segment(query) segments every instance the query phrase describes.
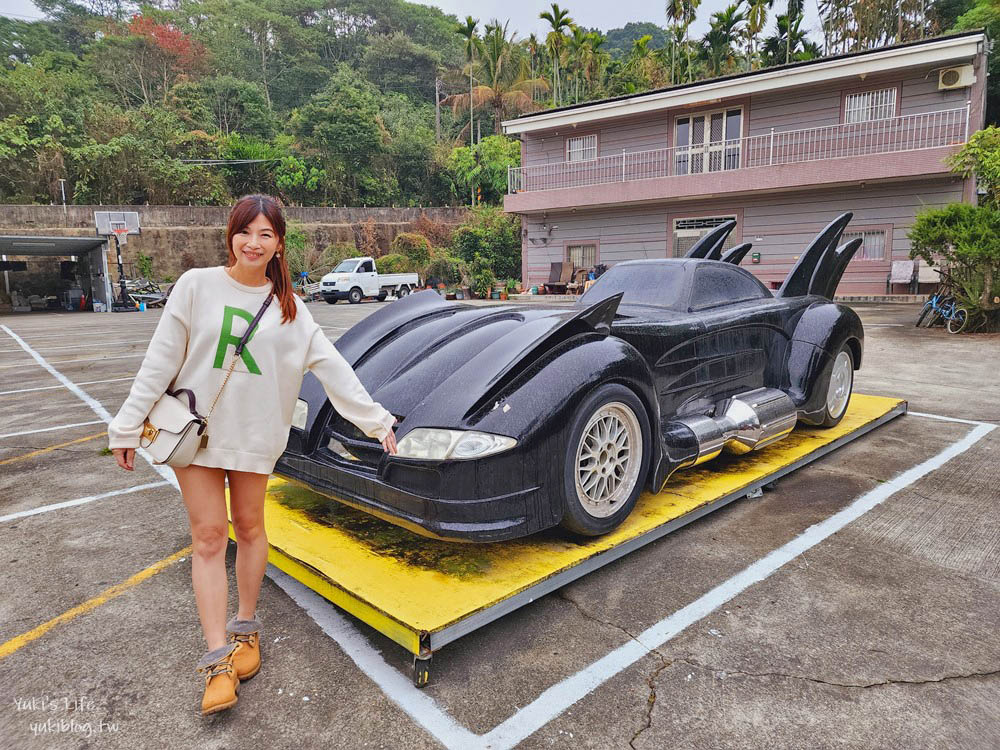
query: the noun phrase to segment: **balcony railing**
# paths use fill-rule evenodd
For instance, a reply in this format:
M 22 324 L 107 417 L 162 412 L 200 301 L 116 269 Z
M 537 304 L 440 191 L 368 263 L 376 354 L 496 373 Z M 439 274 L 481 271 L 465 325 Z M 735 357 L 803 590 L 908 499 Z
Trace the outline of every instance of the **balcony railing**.
M 508 193 L 574 188 L 613 183 L 772 166 L 777 165 L 925 149 L 965 143 L 968 137 L 969 105 L 965 107 L 863 122 L 786 131 L 771 131 L 765 134 L 705 144 L 616 154 L 583 161 L 564 162 L 512 168 L 508 172 Z

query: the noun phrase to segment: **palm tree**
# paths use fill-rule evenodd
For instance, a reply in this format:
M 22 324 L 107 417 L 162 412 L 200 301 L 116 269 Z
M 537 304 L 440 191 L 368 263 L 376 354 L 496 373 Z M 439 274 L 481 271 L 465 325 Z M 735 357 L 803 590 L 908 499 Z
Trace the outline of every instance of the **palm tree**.
M 772 4 L 767 0 L 756 0 L 749 5 L 747 18 L 747 22 L 744 28 L 744 34 L 748 44 L 747 61 L 747 71 L 752 70 L 753 59 L 755 52 L 755 40 L 761 32 L 766 24 L 767 20 L 767 8 Z
M 666 16 L 671 22 L 673 32 L 671 43 L 670 72 L 670 84 L 673 85 L 675 81 L 675 55 L 676 45 L 674 40 L 676 39 L 678 26 L 685 14 L 685 5 L 684 0 L 667 0 L 666 7 Z
M 688 66 L 688 82 L 690 82 L 692 73 L 691 58 L 691 51 L 688 42 L 688 30 L 690 26 L 694 21 L 696 17 L 696 11 L 700 4 L 701 0 L 681 0 L 684 7 L 683 17 L 685 36 L 685 44 L 687 48 Z
M 516 42 L 514 34 L 508 36 L 507 27 L 509 22 L 502 24 L 494 18 L 485 26 L 483 38 L 477 41 L 479 56 L 477 71 L 482 83 L 472 89 L 468 95 L 464 94 L 450 96 L 443 101 L 451 105 L 456 112 L 464 110 L 465 106 L 492 110 L 496 135 L 502 134 L 502 123 L 504 115 L 529 111 L 535 108 L 531 93 L 534 88 L 548 89 L 548 84 L 542 79 L 531 79 L 526 76 L 528 65 L 524 57 L 524 50 Z
M 534 68 L 535 62 L 540 46 L 539 40 L 535 34 L 531 33 L 526 42 L 530 62 L 529 66 L 530 70 L 530 78 L 535 79 L 535 72 Z M 535 101 L 535 92 L 533 88 L 532 93 L 532 101 Z
M 472 104 L 473 78 L 473 71 L 476 47 L 478 38 L 476 33 L 479 20 L 470 15 L 466 17 L 464 24 L 458 24 L 455 30 L 459 34 L 465 39 L 465 51 L 469 66 L 469 81 L 470 85 L 469 106 L 469 143 L 472 144 L 473 140 L 473 108 Z
M 741 27 L 746 20 L 740 9 L 740 4 L 736 3 L 728 6 L 721 11 L 712 14 L 710 31 L 706 33 L 702 41 L 702 50 L 709 65 L 710 74 L 718 75 L 731 70 L 735 64 L 735 56 L 734 45 L 741 33 Z
M 557 107 L 561 94 L 559 72 L 559 60 L 566 43 L 565 29 L 571 28 L 574 22 L 569 16 L 568 11 L 560 9 L 557 3 L 553 3 L 550 11 L 543 11 L 538 17 L 549 22 L 551 29 L 546 38 L 546 44 L 553 61 L 553 105 Z

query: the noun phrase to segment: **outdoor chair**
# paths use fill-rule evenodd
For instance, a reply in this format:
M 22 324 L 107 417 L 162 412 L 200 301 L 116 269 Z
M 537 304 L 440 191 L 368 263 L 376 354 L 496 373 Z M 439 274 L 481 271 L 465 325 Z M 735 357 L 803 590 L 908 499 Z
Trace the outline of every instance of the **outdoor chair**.
M 917 278 L 917 291 L 919 291 L 919 285 L 924 284 L 940 285 L 941 281 L 941 266 L 932 266 L 921 260 L 917 260 L 918 267 Z
M 572 279 L 574 268 L 573 262 L 551 262 L 549 281 L 543 285 L 547 294 L 565 294 L 567 290 L 567 286 Z
M 916 293 L 915 287 L 917 275 L 915 262 L 911 260 L 899 260 L 897 261 L 892 261 L 891 268 L 886 280 L 886 295 L 891 292 L 892 285 L 899 284 L 905 284 L 909 293 Z
M 567 285 L 567 292 L 571 294 L 577 294 L 581 292 L 584 286 L 590 272 L 590 269 L 586 268 L 576 268 L 573 273 L 571 281 Z

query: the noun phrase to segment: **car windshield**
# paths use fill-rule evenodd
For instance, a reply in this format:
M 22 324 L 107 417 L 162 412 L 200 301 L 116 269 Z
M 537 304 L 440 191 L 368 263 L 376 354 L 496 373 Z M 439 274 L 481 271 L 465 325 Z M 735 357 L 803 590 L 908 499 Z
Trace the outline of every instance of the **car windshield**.
M 633 304 L 666 307 L 677 307 L 683 287 L 684 275 L 683 268 L 678 265 L 654 264 L 616 265 L 601 276 L 580 299 L 580 303 L 594 304 L 602 299 L 624 292 L 621 305 Z
M 358 262 L 355 258 L 354 260 L 347 260 L 343 261 L 335 268 L 333 272 L 353 272 Z

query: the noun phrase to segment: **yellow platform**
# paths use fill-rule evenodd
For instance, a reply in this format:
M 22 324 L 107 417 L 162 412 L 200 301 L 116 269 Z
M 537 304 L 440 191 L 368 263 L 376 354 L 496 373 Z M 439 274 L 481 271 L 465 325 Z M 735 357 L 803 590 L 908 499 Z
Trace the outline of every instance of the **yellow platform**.
M 679 471 L 658 495 L 643 493 L 629 519 L 613 533 L 581 543 L 547 531 L 521 540 L 488 544 L 465 544 L 431 540 L 354 509 L 284 479 L 273 476 L 268 482 L 265 516 L 271 563 L 422 658 L 447 643 L 647 543 L 818 458 L 906 411 L 906 403 L 898 399 L 854 394 L 843 422 L 833 429 L 797 428 L 791 435 L 767 449 L 737 457 L 722 456 L 695 469 Z

